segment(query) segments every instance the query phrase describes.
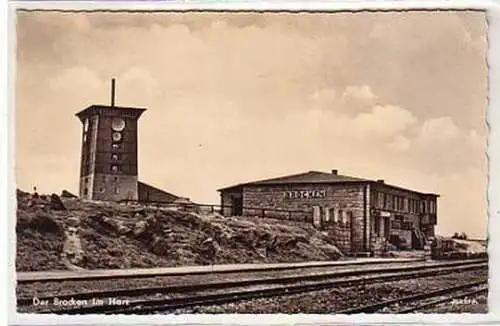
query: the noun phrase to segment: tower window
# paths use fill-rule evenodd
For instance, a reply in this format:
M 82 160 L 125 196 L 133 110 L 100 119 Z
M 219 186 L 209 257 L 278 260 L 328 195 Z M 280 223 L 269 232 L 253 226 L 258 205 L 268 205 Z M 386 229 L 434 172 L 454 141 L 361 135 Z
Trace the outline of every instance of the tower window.
M 100 188 L 99 189 L 99 190 L 101 193 L 105 191 L 106 190 L 102 187 Z
M 113 142 L 112 147 L 114 150 L 120 149 L 120 144 L 118 143 L 114 143 Z
M 118 177 L 114 177 L 114 181 L 117 182 L 118 181 Z
M 114 189 L 114 192 L 115 194 L 119 194 L 119 190 L 116 186 Z
M 119 167 L 117 165 L 113 165 L 111 166 L 111 170 L 113 173 L 117 173 L 119 171 Z
M 84 188 L 84 194 L 85 196 L 88 195 L 88 189 L 86 188 Z
M 112 160 L 116 161 L 119 160 L 119 155 L 117 153 L 113 153 L 111 156 Z

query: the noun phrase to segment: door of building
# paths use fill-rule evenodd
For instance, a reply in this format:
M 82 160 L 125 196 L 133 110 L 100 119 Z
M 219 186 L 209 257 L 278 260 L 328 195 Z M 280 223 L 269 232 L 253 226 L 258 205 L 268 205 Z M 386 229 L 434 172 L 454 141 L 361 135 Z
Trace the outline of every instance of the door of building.
M 321 207 L 319 206 L 313 206 L 313 225 L 316 227 L 320 227 L 321 225 Z
M 390 231 L 391 227 L 390 218 L 388 217 L 386 218 L 384 218 L 384 232 L 383 237 L 387 239 L 388 239 L 390 235 Z
M 233 196 L 232 198 L 232 202 L 231 209 L 232 207 L 231 215 L 234 216 L 241 216 L 243 212 L 243 202 L 242 197 L 238 196 Z

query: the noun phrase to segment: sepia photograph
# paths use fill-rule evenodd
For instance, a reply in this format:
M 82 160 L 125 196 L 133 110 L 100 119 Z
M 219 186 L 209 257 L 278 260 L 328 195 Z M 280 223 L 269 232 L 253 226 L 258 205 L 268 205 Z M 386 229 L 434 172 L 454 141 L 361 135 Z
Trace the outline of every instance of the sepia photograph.
M 15 178 L 16 188 L 15 257 L 17 313 L 28 314 L 124 314 L 128 315 L 185 314 L 401 314 L 488 313 L 488 213 L 487 190 L 488 24 L 484 10 L 237 11 L 191 10 L 182 11 L 16 10 L 15 15 Z

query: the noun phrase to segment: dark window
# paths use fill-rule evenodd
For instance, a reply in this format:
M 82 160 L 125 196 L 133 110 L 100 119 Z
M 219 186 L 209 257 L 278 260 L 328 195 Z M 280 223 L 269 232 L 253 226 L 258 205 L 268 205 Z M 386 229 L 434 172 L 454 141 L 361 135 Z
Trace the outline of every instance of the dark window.
M 118 188 L 114 188 L 114 193 L 117 194 L 119 193 L 119 189 Z
M 104 188 L 100 187 L 102 188 L 99 188 L 100 193 L 101 192 L 104 192 L 105 191 Z
M 84 195 L 87 195 L 88 193 L 88 189 L 86 188 L 84 188 Z

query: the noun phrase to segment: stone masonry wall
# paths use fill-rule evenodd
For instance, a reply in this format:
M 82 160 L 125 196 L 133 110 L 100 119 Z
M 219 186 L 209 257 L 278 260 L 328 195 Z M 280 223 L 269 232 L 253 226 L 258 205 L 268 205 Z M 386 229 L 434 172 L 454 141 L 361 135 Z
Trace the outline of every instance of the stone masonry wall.
M 138 183 L 137 176 L 101 174 L 98 173 L 94 175 L 93 194 L 93 199 L 96 200 L 108 201 L 131 200 L 138 200 Z
M 326 227 L 328 233 L 332 238 L 336 246 L 340 250 L 345 254 L 351 254 L 351 225 L 350 221 L 346 222 L 340 220 L 335 222 L 333 221 L 327 224 Z
M 311 211 L 314 206 L 320 206 L 323 217 L 326 211 L 336 212 L 341 216 L 345 216 L 349 221 L 352 232 L 345 229 L 338 228 L 335 232 L 343 239 L 350 238 L 352 243 L 349 247 L 355 253 L 364 252 L 367 246 L 365 232 L 365 212 L 368 214 L 364 205 L 364 200 L 365 184 L 314 184 L 280 185 L 248 186 L 244 187 L 243 192 L 243 206 L 281 209 L 292 210 L 302 210 Z M 298 199 L 296 194 L 291 198 L 286 192 L 309 192 L 308 196 L 301 196 Z M 335 213 L 328 213 L 331 216 Z M 342 246 L 347 248 L 347 244 Z M 345 235 L 349 232 L 349 236 Z

